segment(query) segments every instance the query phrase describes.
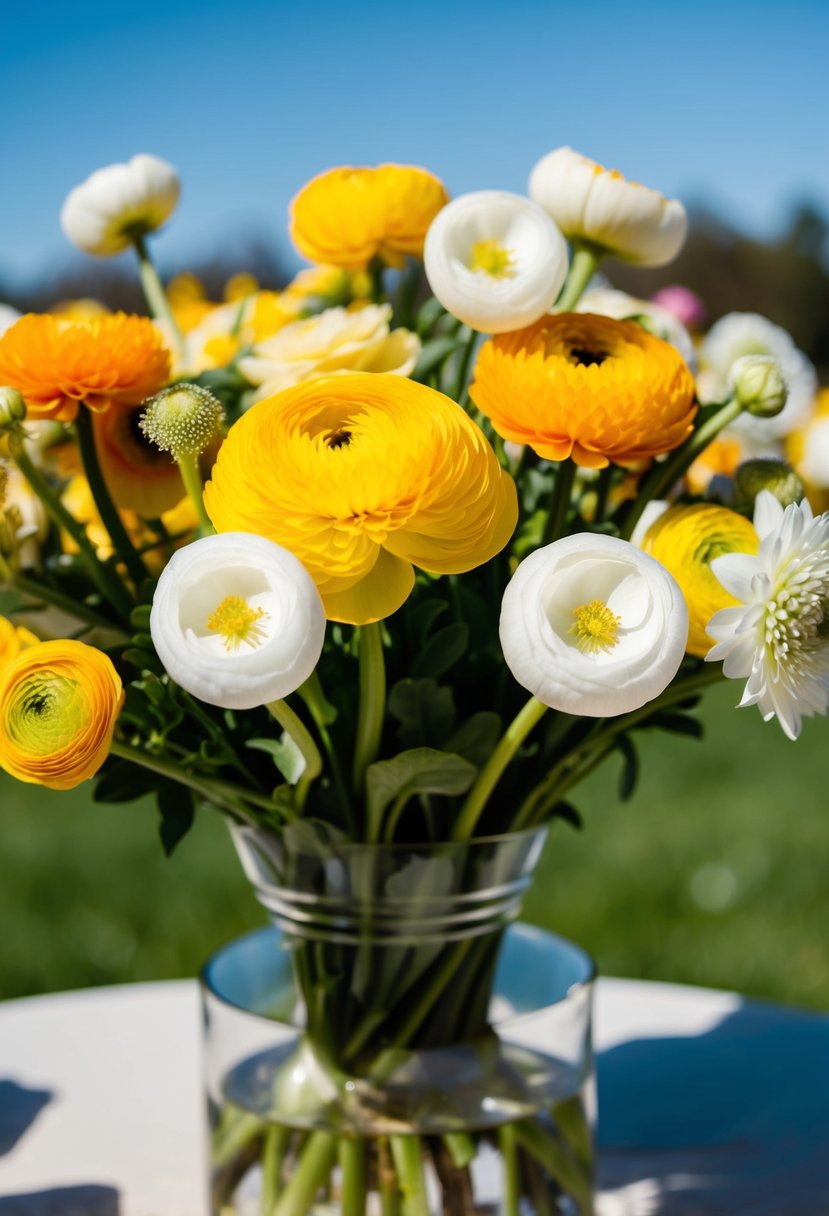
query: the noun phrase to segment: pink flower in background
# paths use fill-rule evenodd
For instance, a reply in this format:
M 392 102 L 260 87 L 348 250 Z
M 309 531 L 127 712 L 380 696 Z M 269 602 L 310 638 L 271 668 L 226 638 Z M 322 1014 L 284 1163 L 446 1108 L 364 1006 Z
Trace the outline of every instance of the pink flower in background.
M 706 310 L 701 298 L 688 288 L 678 284 L 663 287 L 651 297 L 652 301 L 674 314 L 683 325 L 690 329 L 698 329 L 703 325 L 706 319 Z

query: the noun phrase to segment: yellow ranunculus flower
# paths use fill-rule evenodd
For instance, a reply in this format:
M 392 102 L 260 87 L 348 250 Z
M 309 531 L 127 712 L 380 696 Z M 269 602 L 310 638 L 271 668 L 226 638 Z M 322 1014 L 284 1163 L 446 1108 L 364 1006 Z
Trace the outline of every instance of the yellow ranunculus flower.
M 39 639 L 29 630 L 23 626 L 16 625 L 4 616 L 0 616 L 0 671 L 17 657 L 21 650 L 38 643 Z
M 421 257 L 426 233 L 433 219 L 448 201 L 448 195 L 441 181 L 422 167 L 392 164 L 375 167 L 339 167 L 320 174 L 307 183 L 291 203 L 290 234 L 299 251 L 311 261 L 353 269 L 364 267 L 377 255 L 391 266 L 402 267 L 407 255 Z
M 380 373 L 339 376 L 291 388 L 253 406 L 229 431 L 205 491 L 205 507 L 218 531 L 242 531 L 261 535 L 294 552 L 315 579 L 329 618 L 358 625 L 382 619 L 398 609 L 412 591 L 415 566 L 434 574 L 461 573 L 485 563 L 505 546 L 518 520 L 515 482 L 501 468 L 484 435 L 455 402 L 432 389 L 399 376 Z
M 669 508 L 648 528 L 641 547 L 665 566 L 679 584 L 688 606 L 690 622 L 687 650 L 690 655 L 704 657 L 715 642 L 706 632 L 706 627 L 714 613 L 722 609 L 735 606 L 737 602 L 723 587 L 710 568 L 712 559 L 728 553 L 757 554 L 759 539 L 751 521 L 733 511 L 714 504 L 700 503 Z
M 0 674 L 0 766 L 19 780 L 61 790 L 70 789 L 94 775 L 107 758 L 116 721 L 124 698 L 121 680 L 108 657 L 97 649 L 75 640 L 41 642 L 24 649 Z

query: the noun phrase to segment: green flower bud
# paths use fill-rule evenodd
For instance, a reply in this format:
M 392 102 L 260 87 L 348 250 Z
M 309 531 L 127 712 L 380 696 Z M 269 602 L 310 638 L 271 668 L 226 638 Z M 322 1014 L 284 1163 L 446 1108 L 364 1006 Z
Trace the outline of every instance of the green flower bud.
M 805 496 L 805 487 L 799 476 L 785 461 L 769 458 L 747 460 L 737 468 L 734 478 L 734 505 L 737 510 L 749 511 L 753 509 L 754 501 L 761 490 L 769 490 L 784 507 L 794 502 L 800 502 Z
M 12 387 L 0 387 L 0 433 L 16 429 L 26 416 L 26 407 L 24 399 L 20 392 Z
M 729 378 L 735 398 L 746 411 L 758 417 L 767 418 L 780 414 L 786 403 L 788 390 L 778 363 L 772 356 L 758 354 L 741 356 L 732 366 Z
M 147 400 L 139 425 L 147 438 L 162 450 L 168 452 L 176 459 L 183 456 L 199 456 L 219 434 L 224 415 L 223 407 L 210 391 L 197 385 L 183 383 L 169 386 Z

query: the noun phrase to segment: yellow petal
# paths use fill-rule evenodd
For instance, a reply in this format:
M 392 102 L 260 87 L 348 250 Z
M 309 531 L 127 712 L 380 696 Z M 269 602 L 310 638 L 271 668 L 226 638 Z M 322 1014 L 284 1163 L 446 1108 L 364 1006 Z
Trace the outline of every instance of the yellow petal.
M 380 549 L 376 563 L 368 574 L 347 590 L 322 595 L 327 619 L 357 625 L 363 625 L 383 619 L 397 610 L 407 599 L 414 585 L 414 571 L 410 564 Z

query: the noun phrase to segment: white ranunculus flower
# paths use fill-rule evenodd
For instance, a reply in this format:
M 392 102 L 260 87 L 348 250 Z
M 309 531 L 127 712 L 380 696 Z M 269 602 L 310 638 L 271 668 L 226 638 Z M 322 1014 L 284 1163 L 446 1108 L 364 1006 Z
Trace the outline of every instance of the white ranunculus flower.
M 522 562 L 506 589 L 502 604 L 500 636 L 505 659 L 517 681 L 547 706 L 572 714 L 596 717 L 614 716 L 634 710 L 657 697 L 673 679 L 684 656 L 688 632 L 688 611 L 678 584 L 660 563 L 631 544 L 615 537 L 578 533 L 537 550 Z
M 533 168 L 529 182 L 529 193 L 551 216 L 563 233 L 571 240 L 590 242 L 625 260 L 644 265 L 661 266 L 673 260 L 683 245 L 687 231 L 687 216 L 682 204 L 638 183 L 627 181 L 617 170 L 608 170 L 566 146 L 546 154 Z
M 605 316 L 620 320 L 636 320 L 656 336 L 674 345 L 693 373 L 696 367 L 696 352 L 689 332 L 673 313 L 653 301 L 640 299 L 615 288 L 602 286 L 590 289 L 583 293 L 573 311 Z
M 303 382 L 339 373 L 358 372 L 382 372 L 407 376 L 413 371 L 422 346 L 417 335 L 404 328 L 390 329 L 392 309 L 390 304 L 368 304 L 357 308 L 333 307 L 313 316 L 287 324 L 271 337 L 257 344 L 250 355 L 239 359 L 239 371 L 253 384 L 259 387 L 254 399 L 258 400 Z
M 154 646 L 167 672 L 175 682 L 206 703 L 233 709 L 249 709 L 283 698 L 297 689 L 313 672 L 321 653 L 325 630 L 325 615 L 316 585 L 300 561 L 287 550 L 262 537 L 242 532 L 224 533 L 199 539 L 176 552 L 162 573 L 153 600 L 150 625 Z
M 424 250 L 424 267 L 431 289 L 443 307 L 470 327 L 484 333 L 503 333 L 528 326 L 550 310 L 564 282 L 568 267 L 566 243 L 558 229 L 542 208 L 528 198 L 503 191 L 480 191 L 456 197 L 439 212 L 427 232 Z
M 160 227 L 175 209 L 180 195 L 180 181 L 175 169 L 164 160 L 149 154 L 138 154 L 126 163 L 115 164 L 99 169 L 69 193 L 63 205 L 60 220 L 64 233 L 73 244 L 88 253 L 103 257 L 118 254 L 128 247 L 135 236 L 142 236 Z
M 786 331 L 759 314 L 747 313 L 731 313 L 717 321 L 703 340 L 699 352 L 700 371 L 696 381 L 699 400 L 704 404 L 725 400 L 729 392 L 733 368 L 739 358 L 749 355 L 771 356 L 778 364 L 788 391 L 786 403 L 782 411 L 773 417 L 763 418 L 744 413 L 732 424 L 734 432 L 751 440 L 754 449 L 765 448 L 769 443 L 792 432 L 807 421 L 813 410 L 818 383 L 815 368 Z

